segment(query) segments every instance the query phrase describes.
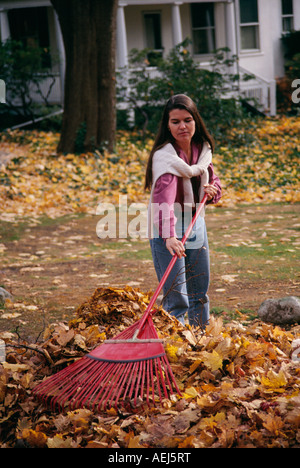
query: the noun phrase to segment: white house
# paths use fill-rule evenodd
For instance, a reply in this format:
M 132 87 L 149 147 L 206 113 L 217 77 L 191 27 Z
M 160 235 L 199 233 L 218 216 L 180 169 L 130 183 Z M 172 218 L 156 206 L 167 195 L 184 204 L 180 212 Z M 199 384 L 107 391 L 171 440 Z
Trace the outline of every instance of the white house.
M 141 49 L 148 47 L 164 55 L 175 45 L 188 37 L 192 40 L 191 50 L 200 67 L 207 67 L 214 49 L 228 46 L 232 53 L 238 55 L 240 71 L 255 75 L 255 79 L 242 85 L 242 91 L 246 96 L 255 97 L 259 100 L 264 110 L 272 115 L 276 114 L 276 78 L 284 76 L 284 56 L 281 41 L 282 35 L 288 31 L 300 29 L 300 0 L 164 0 L 119 0 L 117 16 L 117 67 L 127 66 L 128 52 L 133 48 Z M 0 32 L 2 42 L 10 37 L 14 39 L 25 38 L 29 41 L 36 41 L 42 46 L 58 52 L 60 57 L 60 64 L 56 66 L 57 79 L 51 93 L 51 102 L 63 103 L 64 63 L 64 46 L 57 16 L 49 0 L 0 0 Z

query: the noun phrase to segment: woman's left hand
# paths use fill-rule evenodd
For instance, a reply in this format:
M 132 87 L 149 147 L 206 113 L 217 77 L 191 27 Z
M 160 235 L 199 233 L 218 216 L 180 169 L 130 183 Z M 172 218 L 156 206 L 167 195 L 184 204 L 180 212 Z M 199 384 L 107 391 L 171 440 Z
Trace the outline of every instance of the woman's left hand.
M 214 198 L 218 191 L 216 187 L 213 185 L 207 184 L 205 185 L 204 186 L 204 191 L 207 195 L 208 202 Z

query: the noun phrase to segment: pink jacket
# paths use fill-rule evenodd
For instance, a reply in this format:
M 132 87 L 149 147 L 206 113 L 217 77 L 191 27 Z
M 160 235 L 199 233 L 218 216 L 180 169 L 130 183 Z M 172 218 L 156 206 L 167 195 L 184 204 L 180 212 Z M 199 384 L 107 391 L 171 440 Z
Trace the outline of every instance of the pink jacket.
M 183 205 L 183 189 L 182 178 L 169 173 L 165 173 L 156 182 L 153 195 L 153 203 L 161 204 L 166 202 L 171 208 L 175 202 Z M 215 197 L 207 203 L 215 204 L 220 200 L 222 193 L 220 180 L 214 173 L 213 165 L 211 163 L 208 168 L 209 174 L 209 183 L 213 184 L 217 187 L 218 191 Z M 179 157 L 187 163 L 191 165 L 197 163 L 201 148 L 195 144 L 192 145 L 192 156 L 190 164 L 183 150 L 174 145 Z M 191 178 L 195 204 L 199 203 L 199 191 L 201 180 L 201 176 Z M 170 210 L 170 219 L 168 220 L 164 219 L 164 223 L 167 223 L 170 228 L 170 237 L 176 236 L 175 229 L 176 218 L 175 217 L 172 208 Z M 160 220 L 159 230 L 160 236 L 162 231 L 162 219 Z

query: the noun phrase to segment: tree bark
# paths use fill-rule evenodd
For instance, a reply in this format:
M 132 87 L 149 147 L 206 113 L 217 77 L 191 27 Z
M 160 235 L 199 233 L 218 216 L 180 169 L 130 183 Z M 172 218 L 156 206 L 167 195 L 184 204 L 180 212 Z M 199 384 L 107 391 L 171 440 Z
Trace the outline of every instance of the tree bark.
M 50 0 L 59 17 L 65 49 L 66 60 L 64 110 L 60 142 L 58 146 L 58 152 L 71 153 L 79 150 L 88 151 L 105 146 L 111 152 L 115 144 L 116 116 L 115 76 L 116 22 L 117 0 Z

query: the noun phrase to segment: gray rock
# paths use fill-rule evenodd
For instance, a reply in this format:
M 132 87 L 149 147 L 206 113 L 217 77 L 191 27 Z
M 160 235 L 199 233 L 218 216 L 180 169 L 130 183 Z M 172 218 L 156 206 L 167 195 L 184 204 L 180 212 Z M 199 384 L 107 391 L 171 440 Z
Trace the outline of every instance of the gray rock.
M 7 291 L 4 288 L 0 287 L 0 303 L 3 302 L 5 302 L 6 299 L 12 299 L 12 295 Z
M 300 298 L 293 296 L 283 297 L 285 298 L 275 299 L 268 299 L 263 302 L 260 306 L 258 310 L 258 315 L 262 321 L 269 322 L 276 324 L 283 324 L 300 323 Z

